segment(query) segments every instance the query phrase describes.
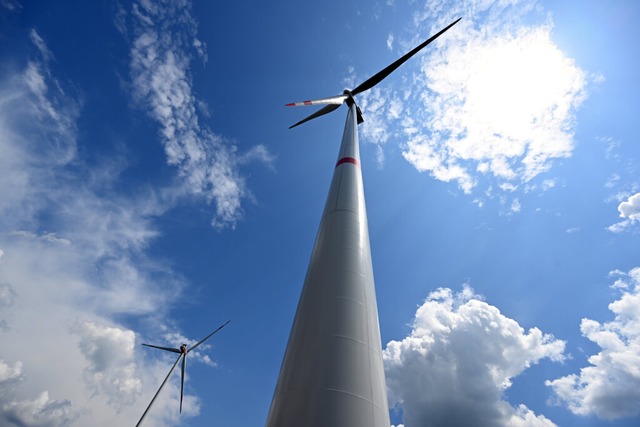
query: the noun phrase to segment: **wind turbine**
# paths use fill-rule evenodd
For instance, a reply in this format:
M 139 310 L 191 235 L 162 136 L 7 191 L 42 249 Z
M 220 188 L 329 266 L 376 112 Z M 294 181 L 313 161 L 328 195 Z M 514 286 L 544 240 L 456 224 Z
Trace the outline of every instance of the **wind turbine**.
M 290 127 L 290 129 L 313 119 L 329 113 L 340 107 L 346 101 L 348 105 L 355 102 L 353 97 L 360 93 L 367 91 L 379 83 L 385 78 L 418 52 L 425 47 L 458 22 L 462 18 L 459 18 L 453 22 L 403 56 L 368 79 L 353 89 L 351 90 L 345 89 L 342 94 L 331 97 L 321 99 L 298 102 L 286 104 L 286 106 L 306 106 L 327 104 L 326 106 L 300 121 Z M 364 121 L 360 110 L 356 104 L 357 120 L 357 124 L 361 124 Z
M 162 383 L 138 422 L 135 426 L 138 427 L 141 423 L 165 384 L 179 361 L 182 359 L 181 376 L 180 405 L 180 414 L 182 409 L 184 384 L 184 380 L 186 365 L 186 358 L 187 354 L 199 346 L 230 322 L 230 319 L 190 348 L 187 348 L 187 344 L 183 344 L 178 348 L 165 347 L 148 344 L 141 344 L 144 346 L 155 348 L 179 354 L 179 355 Z
M 345 90 L 342 94 L 327 98 L 290 104 L 287 106 L 322 105 L 326 106 L 292 126 L 296 126 L 333 111 L 345 102 L 349 108 L 339 153 L 320 224 L 265 427 L 389 427 L 390 423 L 382 356 L 382 351 L 360 160 L 357 125 L 363 121 L 361 112 L 354 100 L 354 96 L 372 88 L 414 55 L 458 22 L 458 19 L 376 74 L 351 90 Z

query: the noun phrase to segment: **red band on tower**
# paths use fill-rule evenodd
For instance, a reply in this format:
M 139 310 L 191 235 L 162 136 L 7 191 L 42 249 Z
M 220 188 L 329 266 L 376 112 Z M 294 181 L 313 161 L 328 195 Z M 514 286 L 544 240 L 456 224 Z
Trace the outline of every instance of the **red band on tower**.
M 359 162 L 356 158 L 350 157 L 343 157 L 337 161 L 336 166 L 337 167 L 342 164 L 345 163 L 351 163 L 355 165 L 356 166 L 360 167 L 360 163 Z

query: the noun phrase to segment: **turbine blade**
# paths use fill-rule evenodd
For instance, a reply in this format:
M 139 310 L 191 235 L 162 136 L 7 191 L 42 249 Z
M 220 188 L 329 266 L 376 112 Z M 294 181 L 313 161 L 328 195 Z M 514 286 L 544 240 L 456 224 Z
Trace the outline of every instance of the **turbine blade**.
M 182 360 L 181 381 L 180 402 L 180 414 L 182 410 L 183 395 L 184 387 L 184 381 L 186 365 L 186 354 L 185 354 Z
M 187 350 L 187 353 L 195 349 L 214 334 L 224 327 L 225 326 L 231 321 L 229 320 L 223 324 L 207 336 L 197 343 L 194 346 Z
M 307 117 L 293 125 L 288 128 L 291 129 L 306 122 L 321 116 L 329 113 L 340 107 L 340 105 L 333 104 L 329 104 Z
M 351 91 L 354 96 L 371 88 L 380 82 L 419 51 L 429 44 L 458 22 L 462 18 L 459 18 L 453 22 L 403 56 L 355 88 Z
M 154 345 L 146 344 L 143 343 L 142 345 L 145 346 L 159 349 L 176 353 L 181 353 L 179 349 L 171 348 L 167 347 L 163 347 Z
M 162 389 L 176 366 L 181 357 L 183 357 L 183 354 L 180 354 L 162 383 L 146 409 L 140 419 L 136 425 L 136 427 L 140 426 L 144 418 Z
M 347 96 L 342 94 L 331 97 L 315 100 L 310 100 L 285 104 L 285 106 L 305 106 L 325 104 L 335 104 L 340 105 L 346 100 Z

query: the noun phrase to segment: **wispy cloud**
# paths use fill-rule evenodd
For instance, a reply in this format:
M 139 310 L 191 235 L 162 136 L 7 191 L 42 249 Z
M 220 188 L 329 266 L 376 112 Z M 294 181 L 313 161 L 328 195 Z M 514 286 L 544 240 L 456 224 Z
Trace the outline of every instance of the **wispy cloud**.
M 394 37 L 393 34 L 389 34 L 387 38 L 386 45 L 387 43 L 387 48 L 390 50 L 394 49 L 393 48 Z
M 6 8 L 7 10 L 11 11 L 15 11 L 20 9 L 21 7 L 20 3 L 16 0 L 0 0 L 0 7 Z
M 612 173 L 603 186 L 610 190 L 610 194 L 605 198 L 605 203 L 618 203 L 618 212 L 622 220 L 607 227 L 607 231 L 617 234 L 631 231 L 634 232 L 638 230 L 637 224 L 640 222 L 640 216 L 638 212 L 640 209 L 640 182 L 638 179 L 637 167 L 635 159 L 625 156 L 621 156 L 618 151 L 622 145 L 621 141 L 611 137 L 598 137 L 596 140 L 606 145 L 604 156 L 607 160 L 614 162 L 616 168 L 616 172 Z
M 84 159 L 78 153 L 78 120 L 82 110 L 74 95 L 73 85 L 57 79 L 49 66 L 54 57 L 47 47 L 45 38 L 34 29 L 30 34 L 35 54 L 23 69 L 0 78 L 0 185 L 3 189 L 0 205 L 0 326 L 4 340 L 13 344 L 0 348 L 0 425 L 66 426 L 76 422 L 81 425 L 121 425 L 139 417 L 167 370 L 156 360 L 134 361 L 135 333 L 117 319 L 144 314 L 154 317 L 164 315 L 184 285 L 182 278 L 158 259 L 150 258 L 145 251 L 158 233 L 153 222 L 167 207 L 153 190 L 131 190 L 128 196 L 114 191 L 122 159 L 115 159 L 116 167 L 108 160 L 86 169 Z M 166 405 L 152 416 L 154 425 L 173 425 L 175 412 Z M 198 398 L 186 395 L 185 414 L 198 414 Z M 179 389 L 174 383 L 168 385 L 165 399 L 175 398 Z
M 266 165 L 269 169 L 274 170 L 274 165 L 276 158 L 276 156 L 270 153 L 266 146 L 260 144 L 255 146 L 245 153 L 238 157 L 238 161 L 240 164 L 244 164 L 253 162 L 258 161 Z
M 197 38 L 197 23 L 191 13 L 191 5 L 189 1 L 151 3 L 146 1 L 134 2 L 129 18 L 130 27 L 123 31 L 122 16 L 118 21 L 118 26 L 125 35 L 131 34 L 130 67 L 133 97 L 160 126 L 160 134 L 167 158 L 167 163 L 177 167 L 185 185 L 181 186 L 185 193 L 214 203 L 216 214 L 211 223 L 216 227 L 235 226 L 242 214 L 242 199 L 250 196 L 245 180 L 238 170 L 239 159 L 235 145 L 203 124 L 199 116 L 202 104 L 193 93 L 190 69 L 193 53 L 206 62 L 206 45 Z M 269 162 L 271 157 L 265 155 L 252 157 L 257 160 Z M 269 154 L 263 145 L 262 154 Z
M 480 178 L 499 188 L 506 183 L 515 187 L 528 183 L 550 168 L 554 159 L 571 156 L 574 148 L 573 132 L 575 112 L 585 98 L 587 75 L 553 43 L 551 18 L 541 13 L 536 1 L 522 1 L 509 2 L 425 2 L 424 8 L 414 15 L 414 25 L 423 33 L 432 33 L 453 19 L 462 16 L 462 20 L 433 45 L 422 57 L 420 71 L 402 82 L 403 89 L 396 94 L 390 87 L 386 93 L 373 91 L 365 96 L 369 104 L 382 106 L 368 111 L 364 134 L 367 141 L 380 145 L 386 143 L 391 135 L 402 144 L 404 157 L 417 169 L 445 182 L 453 181 L 468 194 L 479 184 Z M 394 121 L 387 103 L 395 95 L 403 104 L 403 113 Z M 405 51 L 418 40 L 401 43 Z M 528 23 L 535 20 L 543 22 L 534 26 Z
M 498 309 L 485 302 L 466 285 L 462 292 L 455 294 L 449 289 L 440 289 L 430 294 L 416 313 L 411 333 L 402 340 L 389 342 L 383 353 L 390 403 L 401 406 L 405 426 L 467 426 L 471 418 L 475 426 L 554 426 L 555 424 L 542 415 L 537 415 L 523 404 L 513 407 L 504 400 L 503 392 L 511 386 L 512 380 L 532 365 L 543 359 L 563 361 L 565 343 L 541 332 L 538 328 L 532 328 L 527 332 L 514 320 L 502 315 Z
M 573 413 L 580 415 L 589 415 L 594 414 L 601 418 L 610 419 L 640 415 L 640 351 L 640 277 L 640 268 L 635 268 L 626 273 L 616 271 L 612 276 L 620 276 L 612 287 L 622 291 L 621 297 L 609 305 L 609 309 L 614 313 L 615 317 L 613 321 L 602 323 L 586 318 L 582 320 L 580 327 L 582 334 L 600 347 L 601 351 L 588 358 L 589 366 L 580 369 L 580 373 L 568 375 L 545 383 L 553 389 L 561 404 L 565 404 Z

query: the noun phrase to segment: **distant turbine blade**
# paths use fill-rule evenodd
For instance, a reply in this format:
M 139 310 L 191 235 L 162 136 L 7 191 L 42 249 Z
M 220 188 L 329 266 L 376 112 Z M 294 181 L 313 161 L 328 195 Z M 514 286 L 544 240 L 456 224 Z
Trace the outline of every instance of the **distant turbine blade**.
M 367 80 L 355 88 L 351 91 L 354 96 L 371 88 L 380 82 L 405 62 L 422 49 L 433 41 L 458 22 L 462 18 L 459 18 L 450 24 L 406 54 Z
M 310 100 L 285 104 L 285 106 L 306 106 L 324 104 L 330 104 L 341 105 L 346 99 L 348 95 L 337 95 L 337 96 L 326 98 L 315 100 Z
M 183 395 L 184 387 L 184 381 L 186 365 L 186 354 L 185 354 L 182 360 L 181 378 L 181 382 L 180 403 L 180 414 L 182 410 Z
M 289 129 L 291 129 L 306 122 L 321 116 L 329 113 L 340 107 L 341 104 L 335 105 L 337 104 L 329 104 L 304 119 L 289 127 Z
M 231 321 L 229 320 L 223 324 L 207 336 L 197 343 L 194 346 L 187 350 L 187 353 L 195 349 L 196 348 L 213 335 L 225 326 Z
M 176 353 L 181 353 L 181 351 L 179 349 L 164 347 L 154 345 L 146 344 L 143 343 L 142 345 L 145 346 L 159 349 Z
M 142 416 L 136 425 L 136 427 L 140 426 L 144 418 L 162 389 L 171 374 L 176 366 L 178 362 L 183 355 L 181 352 L 180 354 L 176 361 L 173 365 L 169 372 L 160 386 L 158 390 L 152 399 L 150 403 L 144 412 Z

